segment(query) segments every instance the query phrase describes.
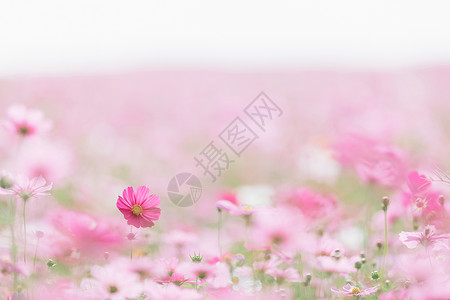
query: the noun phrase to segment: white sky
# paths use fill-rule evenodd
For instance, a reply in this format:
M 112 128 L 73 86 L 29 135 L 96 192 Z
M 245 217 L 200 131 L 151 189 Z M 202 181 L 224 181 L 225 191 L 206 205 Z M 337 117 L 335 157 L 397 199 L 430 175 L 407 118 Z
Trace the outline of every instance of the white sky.
M 0 76 L 49 73 L 63 74 L 84 72 L 102 72 L 150 68 L 179 67 L 189 68 L 256 69 L 310 67 L 355 68 L 392 68 L 450 63 L 450 1 L 420 1 L 406 0 L 366 1 L 362 0 L 342 1 L 298 1 L 228 0 L 224 1 L 204 0 L 149 0 L 145 1 L 89 0 L 63 1 L 59 0 L 21 1 L 0 0 Z

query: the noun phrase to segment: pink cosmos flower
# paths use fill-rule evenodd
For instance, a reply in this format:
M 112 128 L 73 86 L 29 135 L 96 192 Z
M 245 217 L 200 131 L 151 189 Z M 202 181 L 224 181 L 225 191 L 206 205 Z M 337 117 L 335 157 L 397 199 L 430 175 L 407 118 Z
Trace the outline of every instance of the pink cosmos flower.
M 327 235 L 323 235 L 320 239 L 317 244 L 317 247 L 315 251 L 315 254 L 319 256 L 332 256 L 335 252 L 338 248 L 340 252 L 340 254 L 345 255 L 345 248 L 342 243 L 341 243 Z
M 357 271 L 355 267 L 355 263 L 360 260 L 360 256 L 354 256 L 349 258 L 345 257 L 336 258 L 331 256 L 320 256 L 316 258 L 318 263 L 318 267 L 323 271 L 328 272 L 344 274 L 352 273 Z
M 237 205 L 227 200 L 221 200 L 216 203 L 217 208 L 220 209 L 227 211 L 232 215 L 243 215 L 243 216 L 247 215 L 251 215 L 253 212 L 253 207 L 246 205 Z
M 404 177 L 406 166 L 404 154 L 399 149 L 385 145 L 381 145 L 374 148 L 372 153 L 371 153 L 366 157 L 360 159 L 362 160 L 356 164 L 356 169 L 361 179 L 365 182 L 375 182 L 387 186 L 394 187 L 401 183 Z
M 361 135 L 354 134 L 343 137 L 335 146 L 336 156 L 337 160 L 343 164 L 354 168 L 363 182 L 374 182 L 391 187 L 395 187 L 403 182 L 406 175 L 406 158 L 403 152 L 397 148 L 378 140 L 368 138 Z
M 215 275 L 215 265 L 213 265 L 202 263 L 184 263 L 180 265 L 180 272 L 184 274 L 186 274 L 192 279 L 190 280 L 194 280 L 197 278 L 201 281 L 205 281 Z
M 84 255 L 93 256 L 97 256 L 102 254 L 106 251 L 114 250 L 121 246 L 123 242 L 123 238 L 122 233 L 113 222 L 106 218 L 102 218 L 84 213 L 80 213 L 68 210 L 64 211 L 61 210 L 54 213 L 50 220 L 54 227 L 67 238 L 58 242 L 59 246 L 54 249 L 76 249 Z
M 41 283 L 34 288 L 32 299 L 37 300 L 59 299 L 70 300 L 81 300 L 83 299 L 88 300 L 76 286 L 74 283 L 69 280 L 59 280 L 59 281 L 48 283 Z M 15 297 L 10 299 L 16 299 Z
M 217 263 L 213 265 L 205 263 L 195 263 L 189 262 L 180 264 L 178 271 L 182 274 L 186 274 L 187 277 L 189 277 L 191 282 L 195 282 L 197 280 L 199 285 L 207 285 L 211 287 L 219 288 L 228 286 L 230 280 L 230 273 L 229 266 L 224 263 Z
M 156 194 L 149 195 L 149 188 L 140 185 L 135 192 L 131 186 L 123 190 L 123 197 L 119 196 L 116 206 L 123 213 L 124 217 L 127 221 L 127 224 L 138 228 L 143 227 L 150 227 L 154 226 L 153 221 L 159 220 L 161 210 L 158 206 L 160 205 L 160 199 Z
M 195 284 L 195 280 L 190 280 L 190 278 L 179 270 L 178 259 L 174 257 L 169 259 L 161 259 L 157 261 L 153 264 L 153 269 L 156 277 L 153 281 L 160 283 L 172 283 L 180 286 L 185 283 L 191 283 Z
M 216 202 L 216 206 L 218 209 L 227 211 L 232 215 L 244 215 L 242 216 L 251 215 L 253 212 L 253 207 L 248 205 L 243 205 L 239 203 L 235 194 L 230 192 L 225 192 L 227 193 L 222 193 L 219 197 L 220 200 Z
M 15 184 L 8 189 L 1 189 L 0 193 L 5 194 L 10 194 L 15 195 L 17 199 L 22 199 L 25 201 L 31 198 L 38 198 L 44 196 L 50 195 L 49 191 L 52 189 L 52 183 L 47 184 L 45 179 L 41 176 L 29 179 L 25 176 L 21 175 L 16 178 Z
M 425 175 L 420 174 L 416 171 L 414 171 L 409 173 L 407 180 L 407 184 L 408 188 L 404 190 L 402 195 L 403 201 L 402 201 L 404 206 L 408 206 L 411 205 L 414 215 L 429 215 L 434 212 L 442 210 L 442 206 L 439 202 L 439 199 L 442 193 L 439 191 L 431 189 L 431 181 L 429 181 Z
M 349 296 L 358 296 L 360 297 L 369 296 L 373 294 L 378 290 L 378 286 L 376 286 L 361 290 L 359 287 L 350 285 L 351 284 L 347 284 L 341 288 L 343 290 L 339 290 L 335 288 L 331 288 L 331 291 L 336 294 L 340 295 Z
M 280 207 L 276 208 L 272 208 L 260 209 L 253 214 L 254 222 L 251 228 L 248 244 L 245 246 L 276 250 L 280 251 L 288 256 L 292 256 L 299 251 L 309 252 L 315 248 L 315 238 L 308 231 L 308 225 L 298 210 L 285 207 Z
M 48 181 L 59 182 L 63 180 L 68 180 L 75 166 L 75 157 L 73 154 L 73 149 L 63 143 L 57 142 L 53 142 L 38 140 L 40 141 L 33 141 L 33 147 L 21 147 L 20 155 L 17 161 L 17 168 L 23 172 L 26 175 L 30 177 L 35 177 L 42 176 Z
M 282 262 L 282 260 L 274 256 L 271 256 L 269 260 L 265 260 L 254 262 L 253 267 L 255 270 L 260 271 L 267 273 L 273 271 L 275 271 L 277 268 Z
M 449 250 L 448 242 L 449 236 L 446 234 L 435 234 L 436 230 L 435 226 L 431 225 L 427 225 L 424 231 L 420 232 L 406 232 L 402 231 L 399 235 L 399 240 L 409 248 L 414 250 L 417 246 L 421 244 L 425 247 L 433 246 L 433 250 L 439 250 L 444 248 Z
M 157 284 L 147 279 L 144 284 L 145 288 L 145 293 L 149 298 L 147 299 L 162 300 L 176 300 L 180 299 L 189 300 L 195 300 L 204 298 L 196 290 L 192 289 L 184 289 L 179 287 L 175 285 L 163 285 Z
M 174 273 L 176 272 L 169 274 L 161 278 L 155 279 L 154 281 L 158 283 L 172 283 L 179 286 L 187 282 L 188 283 L 194 284 L 195 282 L 195 280 L 191 280 L 187 277 L 184 275 L 180 273 Z
M 392 290 L 384 294 L 381 294 L 379 297 L 380 300 L 395 300 L 408 299 L 409 291 L 402 288 L 401 288 L 397 290 Z
M 284 269 L 275 269 L 267 271 L 266 273 L 271 276 L 276 280 L 278 281 L 295 282 L 301 282 L 301 280 L 300 276 L 297 271 L 294 268 L 290 267 L 289 268 L 282 270 Z
M 305 188 L 300 188 L 289 192 L 286 196 L 286 201 L 291 205 L 298 207 L 304 215 L 310 218 L 315 219 L 322 218 L 328 216 L 332 216 L 335 210 L 336 206 L 336 200 L 334 196 L 330 195 L 323 195 L 315 193 L 309 189 Z
M 131 298 L 137 298 L 143 291 L 143 289 L 139 283 L 139 279 L 137 275 L 130 272 L 121 266 L 113 265 L 107 265 L 103 267 L 97 266 L 93 266 L 90 272 L 93 278 L 84 278 L 81 283 L 81 287 L 85 292 L 89 299 L 100 299 L 121 300 Z
M 7 119 L 3 123 L 4 128 L 8 131 L 14 135 L 23 137 L 30 136 L 48 131 L 52 125 L 50 121 L 45 119 L 44 118 L 42 111 L 34 109 L 29 109 L 23 105 L 13 105 L 8 108 L 7 113 Z
M 425 175 L 420 174 L 416 171 L 413 171 L 408 174 L 407 182 L 408 188 L 409 188 L 412 195 L 415 196 L 421 195 L 424 192 L 431 186 L 431 181 L 429 181 Z

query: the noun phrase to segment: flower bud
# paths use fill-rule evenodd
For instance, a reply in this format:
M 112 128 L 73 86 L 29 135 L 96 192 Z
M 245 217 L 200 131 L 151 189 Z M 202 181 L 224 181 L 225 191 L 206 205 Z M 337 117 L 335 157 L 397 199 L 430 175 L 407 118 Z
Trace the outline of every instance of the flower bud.
M 379 240 L 376 244 L 378 250 L 381 250 L 383 247 L 383 243 L 380 241 Z
M 10 174 L 3 171 L 0 176 L 0 188 L 7 189 L 11 188 L 13 185 L 14 184 L 12 176 Z
M 52 259 L 48 259 L 47 263 L 46 263 L 48 268 L 52 268 L 56 266 L 56 264 Z
M 382 198 L 382 209 L 385 211 L 387 211 L 387 209 L 390 203 L 390 199 L 389 198 L 385 196 L 385 197 Z
M 196 263 L 200 263 L 201 262 L 203 258 L 200 254 L 201 253 L 196 254 L 195 251 L 193 256 L 190 256 L 192 262 Z
M 378 273 L 378 271 L 373 271 L 371 274 L 371 278 L 374 280 L 378 280 L 380 277 Z
M 136 233 L 128 233 L 127 235 L 127 239 L 131 241 L 134 240 L 136 240 Z
M 35 232 L 36 237 L 39 239 L 43 238 L 44 236 L 44 232 L 38 230 L 38 231 Z
M 312 277 L 313 276 L 309 273 L 307 273 L 305 277 L 305 280 L 304 285 L 307 286 L 310 284 Z

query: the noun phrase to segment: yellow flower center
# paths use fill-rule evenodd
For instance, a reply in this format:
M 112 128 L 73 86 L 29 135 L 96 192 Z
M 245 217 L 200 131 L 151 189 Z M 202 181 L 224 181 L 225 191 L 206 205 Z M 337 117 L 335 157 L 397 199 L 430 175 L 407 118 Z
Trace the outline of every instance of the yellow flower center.
M 252 206 L 246 205 L 243 207 L 243 210 L 248 212 L 252 211 L 253 207 L 252 209 Z
M 362 291 L 357 287 L 353 287 L 351 291 L 352 292 L 350 293 L 355 295 L 360 293 Z
M 134 215 L 139 216 L 141 213 L 142 215 L 143 210 L 141 206 L 139 205 L 133 205 L 131 211 L 132 209 L 132 212 Z

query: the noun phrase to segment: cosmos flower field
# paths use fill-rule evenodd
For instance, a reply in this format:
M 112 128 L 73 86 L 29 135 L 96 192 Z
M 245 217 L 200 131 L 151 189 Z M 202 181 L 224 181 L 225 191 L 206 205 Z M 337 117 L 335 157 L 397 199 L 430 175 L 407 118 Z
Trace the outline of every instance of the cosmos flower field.
M 429 68 L 386 72 L 282 72 L 238 73 L 189 71 L 145 72 L 111 75 L 32 78 L 0 81 L 0 299 L 174 299 L 450 299 L 449 196 L 449 158 L 450 68 Z

